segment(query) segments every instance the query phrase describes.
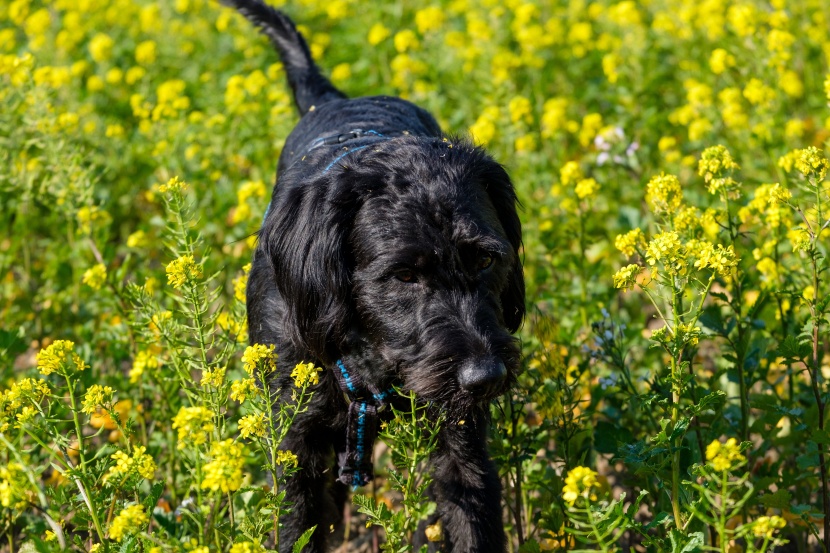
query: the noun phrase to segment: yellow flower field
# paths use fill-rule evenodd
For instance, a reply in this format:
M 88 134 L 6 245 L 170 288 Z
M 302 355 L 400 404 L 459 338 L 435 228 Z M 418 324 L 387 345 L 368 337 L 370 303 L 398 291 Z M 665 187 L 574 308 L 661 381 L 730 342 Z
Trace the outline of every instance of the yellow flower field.
M 501 473 L 509 551 L 770 551 L 787 541 L 796 552 L 830 551 L 830 413 L 830 285 L 827 256 L 830 239 L 830 4 L 825 0 L 439 0 L 429 3 L 344 0 L 270 1 L 297 21 L 322 69 L 349 95 L 399 94 L 433 113 L 449 136 L 466 137 L 485 147 L 508 169 L 521 199 L 528 316 L 521 330 L 524 370 L 516 387 L 494 404 L 491 451 Z M 275 393 L 256 385 L 275 369 L 280 351 L 247 341 L 245 283 L 283 142 L 298 120 L 282 67 L 267 40 L 231 9 L 209 0 L 4 0 L 0 6 L 0 542 L 5 551 L 257 552 L 293 546 L 280 542 L 279 516 L 291 509 L 280 492 L 300 469 L 296 455 L 280 445 L 297 412 L 305 407 L 324 369 L 307 360 L 293 369 L 293 402 L 278 403 Z M 332 533 L 345 552 L 377 540 L 385 550 L 411 550 L 411 535 L 435 506 L 422 490 L 435 434 L 416 399 L 380 432 L 389 447 L 378 449 L 376 482 L 354 494 L 350 528 Z M 429 539 L 442 540 L 438 522 L 428 527 Z

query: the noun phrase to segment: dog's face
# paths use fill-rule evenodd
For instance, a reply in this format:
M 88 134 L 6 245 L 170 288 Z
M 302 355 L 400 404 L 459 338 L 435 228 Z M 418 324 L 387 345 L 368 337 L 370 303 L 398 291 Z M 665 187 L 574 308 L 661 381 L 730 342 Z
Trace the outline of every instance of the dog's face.
M 294 215 L 280 216 L 264 229 L 263 242 L 274 264 L 278 286 L 289 307 L 286 325 L 296 329 L 293 338 L 327 364 L 357 347 L 388 375 L 395 375 L 421 398 L 461 410 L 499 395 L 510 383 L 518 367 L 519 351 L 511 332 L 517 329 L 524 314 L 524 285 L 519 254 L 521 234 L 513 188 L 504 170 L 481 150 L 464 144 L 417 138 L 403 138 L 377 144 L 353 155 L 346 168 L 339 168 L 296 191 Z

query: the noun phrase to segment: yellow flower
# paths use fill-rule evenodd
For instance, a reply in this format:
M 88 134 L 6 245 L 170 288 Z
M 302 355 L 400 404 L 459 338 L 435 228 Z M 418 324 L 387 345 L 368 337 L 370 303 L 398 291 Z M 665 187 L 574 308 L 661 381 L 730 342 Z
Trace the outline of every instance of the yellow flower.
M 240 434 L 244 439 L 252 436 L 261 437 L 265 436 L 265 423 L 266 421 L 264 413 L 260 413 L 241 417 L 238 424 Z
M 615 248 L 627 257 L 633 256 L 636 252 L 638 248 L 641 249 L 645 247 L 645 242 L 643 233 L 640 228 L 636 228 L 626 233 L 616 236 L 615 241 Z
M 200 487 L 202 489 L 227 493 L 238 490 L 242 485 L 245 454 L 243 446 L 229 439 L 219 442 L 214 442 L 211 447 L 210 456 L 212 460 L 203 467 L 203 477 Z
M 188 445 L 193 445 L 198 446 L 206 443 L 208 438 L 208 434 L 214 430 L 215 426 L 213 422 L 213 414 L 210 410 L 203 406 L 196 406 L 194 407 L 182 407 L 173 420 L 172 428 L 178 430 L 178 449 L 183 449 Z
M 795 160 L 795 167 L 807 178 L 814 178 L 819 182 L 823 181 L 830 166 L 830 162 L 815 146 L 811 146 L 799 151 L 797 158 Z
M 375 23 L 371 28 L 368 35 L 367 40 L 371 46 L 375 46 L 379 44 L 388 38 L 391 34 L 390 30 L 380 23 Z
M 201 266 L 195 262 L 193 256 L 185 255 L 167 264 L 166 269 L 169 284 L 178 289 L 190 280 L 195 280 L 202 277 L 202 273 Z
M 110 526 L 109 533 L 109 537 L 120 543 L 125 537 L 139 532 L 149 521 L 142 505 L 132 505 L 123 509 L 113 520 Z
M 4 466 L 0 466 L 0 504 L 5 508 L 19 510 L 24 508 L 28 502 L 29 495 L 31 494 L 31 487 L 24 468 L 21 464 L 15 462 L 11 462 Z
M 108 212 L 102 210 L 96 206 L 84 206 L 79 209 L 76 215 L 77 220 L 79 224 L 79 229 L 82 233 L 87 234 L 91 232 L 93 223 L 98 223 L 103 227 L 111 222 L 111 217 Z
M 110 59 L 112 55 L 112 51 L 115 43 L 113 39 L 107 35 L 102 33 L 99 33 L 92 38 L 89 43 L 89 49 L 91 57 L 97 62 L 101 63 Z
M 419 33 L 423 35 L 431 31 L 434 31 L 440 29 L 444 23 L 445 18 L 443 10 L 437 6 L 432 6 L 418 10 L 415 14 L 415 23 Z
M 792 194 L 789 190 L 784 187 L 779 184 L 781 183 L 775 183 L 768 191 L 768 200 L 770 204 L 777 202 L 786 203 L 792 198 Z
M 508 104 L 508 109 L 511 120 L 514 124 L 523 121 L 527 123 L 533 123 L 532 112 L 532 106 L 530 101 L 524 96 L 517 96 L 512 98 Z
M 96 264 L 96 265 L 85 271 L 82 278 L 82 282 L 90 287 L 94 290 L 98 290 L 103 286 L 106 281 L 107 273 L 105 264 Z
M 574 190 L 579 199 L 586 199 L 595 196 L 598 191 L 599 191 L 600 187 L 596 180 L 592 178 L 582 179 L 576 183 Z
M 144 66 L 152 65 L 156 59 L 156 43 L 152 40 L 147 40 L 137 44 L 135 52 L 135 59 L 138 64 Z
M 802 296 L 805 297 L 803 298 L 809 302 L 810 302 L 815 299 L 815 290 L 814 286 L 811 285 L 804 288 Z
M 129 235 L 126 243 L 129 248 L 142 248 L 146 246 L 148 242 L 146 234 L 143 230 L 139 230 Z
M 698 166 L 698 174 L 704 177 L 704 181 L 708 184 L 708 189 L 711 194 L 724 193 L 737 190 L 738 183 L 733 180 L 729 175 L 734 170 L 740 167 L 735 163 L 728 150 L 722 145 L 706 148 L 702 153 Z
M 536 150 L 536 139 L 534 134 L 526 134 L 516 138 L 514 142 L 514 147 L 517 153 L 532 151 Z
M 778 280 L 778 267 L 775 261 L 769 257 L 764 257 L 758 261 L 756 268 L 761 276 L 761 283 L 762 287 L 767 288 L 776 285 Z
M 786 122 L 784 132 L 785 138 L 794 139 L 798 139 L 802 137 L 804 133 L 805 124 L 802 119 L 794 118 L 796 119 L 791 119 Z
M 152 480 L 155 474 L 156 469 L 156 465 L 152 457 L 146 453 L 146 447 L 139 445 L 133 448 L 132 457 L 123 451 L 118 451 L 110 457 L 117 462 L 112 466 L 104 477 L 104 482 L 110 484 L 115 480 L 114 485 L 119 486 L 128 478 L 137 475 L 146 480 Z
M 81 411 L 89 415 L 95 413 L 98 408 L 111 404 L 114 392 L 114 389 L 108 386 L 102 386 L 97 384 L 90 387 L 87 391 L 84 397 Z
M 296 455 L 292 452 L 287 450 L 279 450 L 276 455 L 275 464 L 281 466 L 292 466 L 296 468 L 298 465 L 298 459 Z
M 812 246 L 812 240 L 809 232 L 804 229 L 798 228 L 788 231 L 787 236 L 791 243 L 794 252 L 804 251 L 805 252 L 809 251 Z
M 426 526 L 425 531 L 425 536 L 428 541 L 434 542 L 438 542 L 443 540 L 443 530 L 442 521 L 439 519 L 436 523 Z
M 105 89 L 106 85 L 104 81 L 100 76 L 96 75 L 91 75 L 87 80 L 86 86 L 88 91 L 93 92 L 97 92 L 101 91 Z
M 276 369 L 276 361 L 278 357 L 274 352 L 275 348 L 273 344 L 266 345 L 264 344 L 255 344 L 246 348 L 242 358 L 244 370 L 250 375 L 253 376 L 257 368 L 261 366 L 266 369 L 266 373 Z
M 740 447 L 735 438 L 730 438 L 724 444 L 716 439 L 707 446 L 706 451 L 706 458 L 709 465 L 717 471 L 721 472 L 733 469 L 745 463 L 747 459 L 741 454 Z
M 352 75 L 351 71 L 351 67 L 349 63 L 342 63 L 337 65 L 333 68 L 331 72 L 330 77 L 332 81 L 344 81 L 349 79 Z
M 594 501 L 598 498 L 594 492 L 598 487 L 597 473 L 586 467 L 579 466 L 569 471 L 566 477 L 562 496 L 565 502 L 572 506 L 580 496 L 590 501 Z
M 242 267 L 243 274 L 233 280 L 234 296 L 237 300 L 244 304 L 246 301 L 246 289 L 248 277 L 253 264 L 249 263 Z
M 297 364 L 292 371 L 290 376 L 294 379 L 296 387 L 300 388 L 309 385 L 317 385 L 319 382 L 319 374 L 322 369 L 315 367 L 313 363 L 301 363 L 303 362 Z
M 678 274 L 685 274 L 686 270 L 685 256 L 686 256 L 685 248 L 680 241 L 678 234 L 674 231 L 664 231 L 655 236 L 648 244 L 646 250 L 646 259 L 650 265 L 656 265 L 658 261 L 662 263 L 668 272 Z
M 753 535 L 760 538 L 771 539 L 777 530 L 783 529 L 786 525 L 786 521 L 781 517 L 775 515 L 771 516 L 762 516 L 752 523 L 752 527 Z
M 618 81 L 619 77 L 618 67 L 623 63 L 622 57 L 616 53 L 608 53 L 603 56 L 602 63 L 603 72 L 606 76 L 610 84 L 614 84 Z
M 587 147 L 594 139 L 597 135 L 598 132 L 603 126 L 601 114 L 596 113 L 592 113 L 584 116 L 581 128 L 579 132 L 579 139 L 580 143 L 583 147 Z
M 255 380 L 252 378 L 245 379 L 234 381 L 231 385 L 230 399 L 242 403 L 249 397 L 252 397 L 258 395 L 259 391 L 256 386 Z
M 113 85 L 120 84 L 123 79 L 124 72 L 119 68 L 115 67 L 108 70 L 105 75 L 105 80 L 108 84 Z
M 698 209 L 692 205 L 678 210 L 674 218 L 674 228 L 679 232 L 683 232 L 687 230 L 694 230 L 701 226 L 701 215 Z
M 47 347 L 41 350 L 37 355 L 37 368 L 42 374 L 47 375 L 57 372 L 69 371 L 71 370 L 80 371 L 84 370 L 86 366 L 78 354 L 74 352 L 74 342 L 66 340 L 57 340 Z
M 477 144 L 486 145 L 494 138 L 496 131 L 496 123 L 500 114 L 498 107 L 490 106 L 484 110 L 473 125 L 468 129 L 473 139 Z
M 734 56 L 724 49 L 718 48 L 713 51 L 708 62 L 713 73 L 720 74 L 724 72 L 729 68 L 734 67 L 736 63 Z
M 258 543 L 251 542 L 245 541 L 247 542 L 242 542 L 236 543 L 232 545 L 229 553 L 264 553 L 265 549 Z
M 566 125 L 567 119 L 567 111 L 568 99 L 559 97 L 546 100 L 543 106 L 541 121 L 542 136 L 546 138 L 550 138 L 554 136 Z
M 674 214 L 680 206 L 682 201 L 682 190 L 679 179 L 673 175 L 662 173 L 658 176 L 653 176 L 646 185 L 646 202 L 655 214 L 665 213 Z
M 158 188 L 159 192 L 164 194 L 177 192 L 182 193 L 187 190 L 188 185 L 177 177 L 173 177 L 167 181 L 167 183 L 159 185 Z M 132 103 L 132 97 L 131 99 L 131 105 Z M 139 101 L 141 100 L 139 97 Z
M 0 396 L 0 405 L 5 399 L 7 406 L 13 410 L 19 408 L 25 400 L 34 404 L 38 404 L 42 399 L 50 394 L 50 389 L 47 382 L 41 379 L 36 380 L 32 378 L 24 378 L 14 383 L 9 390 Z
M 764 84 L 759 78 L 751 78 L 743 90 L 743 95 L 752 105 L 767 105 L 775 99 L 775 91 L 770 87 Z
M 635 264 L 631 264 L 622 268 L 613 275 L 613 279 L 614 287 L 619 289 L 626 290 L 630 288 L 633 288 L 636 283 L 636 277 L 642 272 L 643 268 L 642 266 Z
M 737 266 L 739 259 L 736 257 L 732 244 L 725 248 L 720 243 L 716 246 L 706 241 L 703 247 L 698 249 L 695 253 L 696 260 L 695 267 L 699 269 L 704 269 L 709 268 L 722 275 L 727 276 L 731 274 L 731 269 Z
M 563 186 L 568 186 L 577 182 L 583 178 L 582 172 L 578 162 L 574 161 L 571 161 L 564 164 L 560 170 L 560 181 Z
M 400 53 L 404 53 L 410 50 L 415 49 L 419 46 L 419 42 L 414 32 L 408 29 L 404 29 L 395 34 L 394 39 L 394 43 L 396 50 Z
M 211 386 L 215 388 L 221 387 L 224 382 L 226 370 L 226 366 L 221 367 L 216 367 L 212 369 L 208 369 L 203 371 L 200 383 L 201 387 L 206 387 Z
M 130 381 L 132 383 L 137 383 L 146 370 L 153 370 L 159 368 L 159 362 L 155 355 L 149 351 L 145 350 L 140 350 L 136 355 L 133 362 L 133 365 L 129 373 Z

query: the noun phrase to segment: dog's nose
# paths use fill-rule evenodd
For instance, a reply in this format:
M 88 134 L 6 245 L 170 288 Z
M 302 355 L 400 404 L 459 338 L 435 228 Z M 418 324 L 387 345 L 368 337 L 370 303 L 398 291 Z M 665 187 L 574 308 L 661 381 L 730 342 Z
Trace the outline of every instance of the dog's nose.
M 495 357 L 489 357 L 469 360 L 463 364 L 459 372 L 458 378 L 459 384 L 463 389 L 477 395 L 490 396 L 498 391 L 506 376 L 507 372 L 504 363 L 499 359 Z

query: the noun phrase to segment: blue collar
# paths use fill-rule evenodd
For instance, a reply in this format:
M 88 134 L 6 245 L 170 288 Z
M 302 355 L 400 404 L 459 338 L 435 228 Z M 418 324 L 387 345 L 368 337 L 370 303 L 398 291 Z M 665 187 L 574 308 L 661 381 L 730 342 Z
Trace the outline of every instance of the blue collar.
M 323 146 L 334 146 L 342 144 L 352 140 L 368 137 L 375 137 L 385 139 L 394 138 L 391 136 L 385 135 L 375 130 L 354 129 L 346 133 L 342 133 L 317 138 L 313 140 L 306 150 L 308 152 Z M 331 170 L 335 165 L 350 154 L 363 149 L 372 144 L 364 144 L 353 148 L 344 147 L 345 151 L 342 152 L 322 170 L 324 174 Z M 270 200 L 263 217 L 263 225 L 271 209 L 271 204 Z M 405 130 L 403 134 L 409 134 Z
M 335 377 L 349 404 L 347 421 L 345 451 L 338 452 L 339 481 L 354 488 L 365 485 L 373 479 L 373 471 L 372 452 L 378 429 L 378 414 L 386 407 L 388 400 L 394 393 L 394 387 L 381 391 L 369 384 L 364 383 L 358 373 L 349 371 L 341 358 L 336 363 Z

